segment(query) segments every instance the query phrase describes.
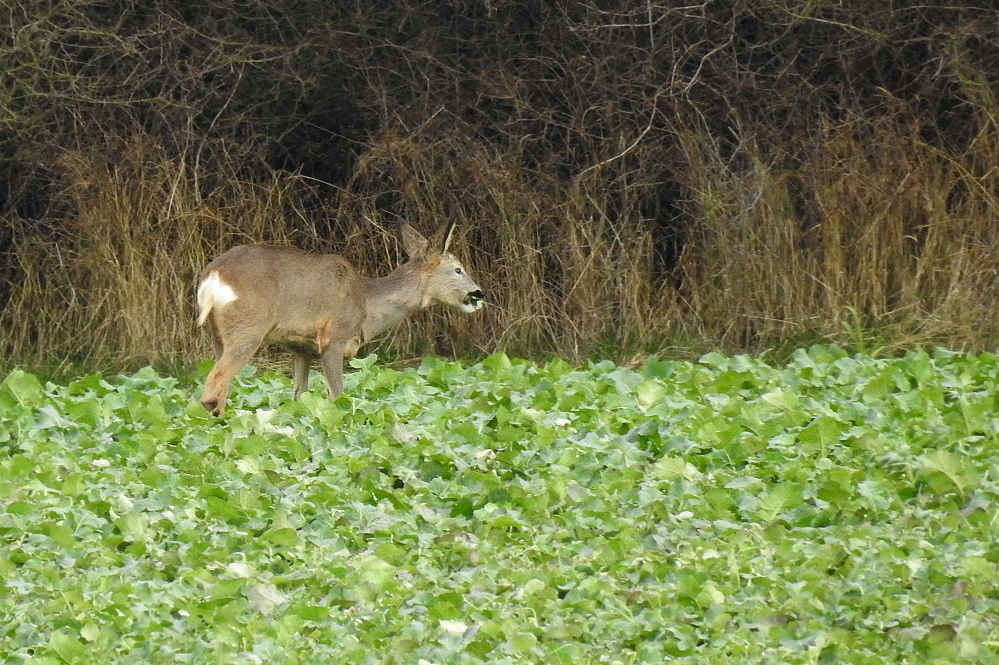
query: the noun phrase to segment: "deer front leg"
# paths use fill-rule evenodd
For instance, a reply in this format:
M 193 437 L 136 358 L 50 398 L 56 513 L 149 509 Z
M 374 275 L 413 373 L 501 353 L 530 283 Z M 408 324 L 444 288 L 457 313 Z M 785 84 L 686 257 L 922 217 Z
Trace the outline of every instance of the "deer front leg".
M 329 400 L 333 400 L 343 392 L 343 366 L 345 343 L 341 341 L 333 341 L 324 350 L 320 358 L 320 363 L 327 383 Z
M 308 383 L 311 360 L 309 356 L 292 351 L 291 355 L 292 365 L 293 389 L 293 399 L 298 400 L 302 393 L 308 391 Z

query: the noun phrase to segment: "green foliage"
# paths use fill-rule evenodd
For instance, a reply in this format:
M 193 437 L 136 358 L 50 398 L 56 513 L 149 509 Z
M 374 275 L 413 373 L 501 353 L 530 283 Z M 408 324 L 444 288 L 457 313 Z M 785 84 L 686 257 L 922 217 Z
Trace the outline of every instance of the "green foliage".
M 235 382 L 232 415 L 222 422 L 207 416 L 185 387 L 148 369 L 112 379 L 92 375 L 60 386 L 15 370 L 0 383 L 0 657 L 8 663 L 662 663 L 992 663 L 999 655 L 996 522 L 999 511 L 996 356 L 917 352 L 892 360 L 849 355 L 835 347 L 811 347 L 779 367 L 748 356 L 705 355 L 696 364 L 652 359 L 637 372 L 601 361 L 577 369 L 559 360 L 538 366 L 497 354 L 469 368 L 433 358 L 401 372 L 377 367 L 372 357 L 355 361 L 345 394 L 330 404 L 317 389 L 293 403 L 283 375 L 243 373 Z

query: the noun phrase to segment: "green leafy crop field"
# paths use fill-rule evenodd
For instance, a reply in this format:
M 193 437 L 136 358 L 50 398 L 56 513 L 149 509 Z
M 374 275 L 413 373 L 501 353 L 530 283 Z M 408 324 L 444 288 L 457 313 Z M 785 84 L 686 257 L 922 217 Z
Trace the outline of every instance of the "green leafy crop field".
M 433 359 L 401 372 L 377 367 L 372 358 L 355 361 L 345 395 L 329 404 L 316 374 L 311 393 L 292 403 L 287 379 L 279 374 L 240 375 L 227 420 L 208 418 L 190 390 L 149 370 L 118 378 L 87 377 L 63 386 L 15 370 L 0 386 L 0 661 L 43 665 L 142 663 L 470 664 L 475 663 L 995 663 L 999 657 L 999 467 L 997 357 L 917 352 L 895 359 L 853 357 L 834 347 L 812 347 L 778 368 L 756 358 L 707 355 L 695 363 L 653 360 L 637 371 L 602 362 L 575 369 L 558 360 L 542 367 L 497 355 L 469 368 Z

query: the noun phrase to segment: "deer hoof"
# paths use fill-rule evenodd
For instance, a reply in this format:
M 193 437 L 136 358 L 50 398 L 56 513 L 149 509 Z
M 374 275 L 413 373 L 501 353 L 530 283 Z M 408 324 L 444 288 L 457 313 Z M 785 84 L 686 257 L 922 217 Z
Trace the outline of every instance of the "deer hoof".
M 220 408 L 218 400 L 214 399 L 210 399 L 201 402 L 201 403 L 205 409 L 215 416 L 221 416 L 222 409 Z

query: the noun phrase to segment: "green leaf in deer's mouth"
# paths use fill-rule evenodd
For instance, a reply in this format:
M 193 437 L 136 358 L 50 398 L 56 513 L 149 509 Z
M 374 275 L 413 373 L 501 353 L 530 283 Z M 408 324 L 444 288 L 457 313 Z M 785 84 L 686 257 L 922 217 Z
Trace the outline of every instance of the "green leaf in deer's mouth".
M 463 301 L 463 305 L 470 306 L 477 310 L 484 304 L 484 293 L 481 291 L 475 291 L 466 295 Z

